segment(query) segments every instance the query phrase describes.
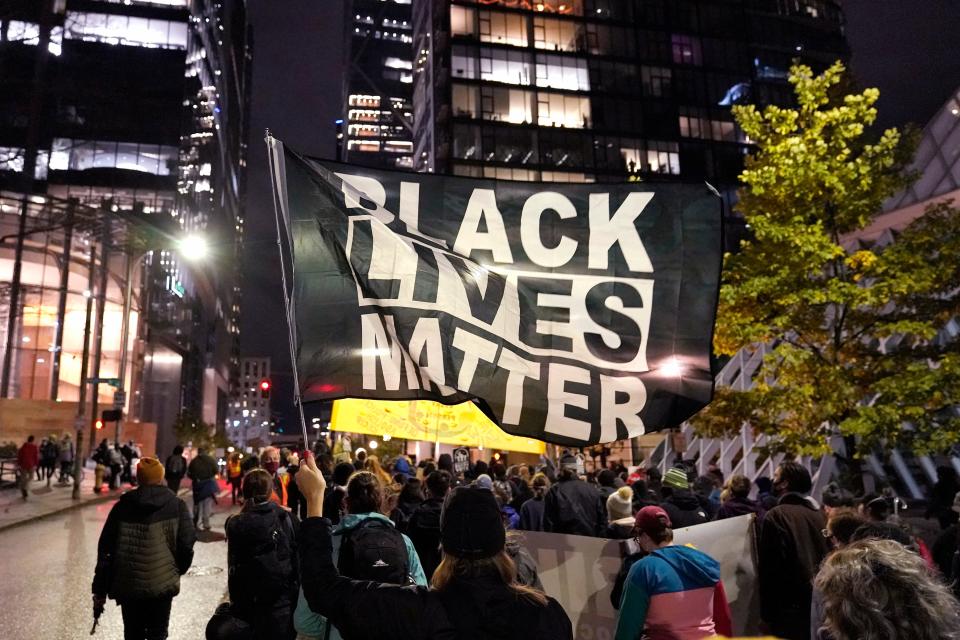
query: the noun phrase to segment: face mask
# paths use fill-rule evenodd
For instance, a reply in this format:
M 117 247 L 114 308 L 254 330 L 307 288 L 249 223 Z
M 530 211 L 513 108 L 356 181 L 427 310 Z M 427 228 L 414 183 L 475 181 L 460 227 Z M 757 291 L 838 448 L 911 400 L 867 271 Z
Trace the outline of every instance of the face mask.
M 277 471 L 279 467 L 279 462 L 273 461 L 269 461 L 264 463 L 263 467 L 269 474 L 274 475 Z

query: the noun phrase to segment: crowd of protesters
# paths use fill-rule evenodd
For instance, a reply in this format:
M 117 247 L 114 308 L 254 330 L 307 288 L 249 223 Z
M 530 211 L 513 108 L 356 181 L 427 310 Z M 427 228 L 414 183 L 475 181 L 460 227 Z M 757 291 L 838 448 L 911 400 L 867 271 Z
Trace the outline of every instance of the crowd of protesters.
M 208 639 L 268 638 L 310 640 L 391 636 L 418 638 L 573 638 L 570 620 L 557 602 L 544 593 L 535 561 L 522 543 L 522 530 L 631 540 L 610 598 L 617 615 L 616 640 L 707 637 L 731 634 L 733 625 L 718 560 L 688 545 L 673 545 L 674 530 L 741 515 L 755 515 L 759 598 L 763 630 L 786 640 L 922 639 L 943 640 L 960 637 L 956 586 L 958 581 L 957 524 L 960 508 L 955 476 L 944 469 L 928 514 L 944 528 L 931 552 L 897 517 L 888 497 L 870 494 L 858 499 L 831 486 L 820 504 L 812 498 L 810 473 L 797 462 L 782 462 L 770 479 L 725 478 L 718 470 L 697 476 L 692 465 L 628 470 L 618 464 L 586 474 L 582 457 L 566 452 L 555 462 L 543 456 L 537 465 L 478 460 L 456 469 L 449 453 L 416 464 L 403 454 L 384 461 L 361 449 L 296 453 L 267 446 L 259 455 L 228 456 L 224 471 L 202 450 L 188 465 L 180 449 L 166 460 L 167 474 L 193 479 L 194 518 L 186 518 L 157 474 L 151 457 L 140 479 L 142 496 L 117 503 L 102 537 L 94 589 L 95 603 L 110 595 L 119 602 L 136 638 L 164 638 L 170 600 L 176 591 L 196 529 L 210 527 L 207 487 L 218 472 L 232 485 L 232 499 L 244 506 L 226 521 L 229 602 L 220 606 L 206 628 Z M 138 592 L 128 571 L 115 586 L 109 568 L 132 560 L 125 553 L 166 557 L 160 565 L 142 568 L 142 575 L 163 572 L 166 588 Z M 177 533 L 162 540 L 146 533 L 160 521 Z M 141 538 L 118 542 L 125 534 Z

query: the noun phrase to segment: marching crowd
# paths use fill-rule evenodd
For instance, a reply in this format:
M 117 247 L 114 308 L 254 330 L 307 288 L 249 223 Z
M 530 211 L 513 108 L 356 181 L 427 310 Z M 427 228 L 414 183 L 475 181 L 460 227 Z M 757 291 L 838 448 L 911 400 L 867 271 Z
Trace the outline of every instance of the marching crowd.
M 867 495 L 859 500 L 831 487 L 820 505 L 809 495 L 813 485 L 808 471 L 797 462 L 782 462 L 771 479 L 752 483 L 741 475 L 725 478 L 716 470 L 703 477 L 681 463 L 662 474 L 655 468 L 629 472 L 618 464 L 588 475 L 572 453 L 532 466 L 478 461 L 456 470 L 450 454 L 415 464 L 403 455 L 385 464 L 365 451 L 292 453 L 268 446 L 259 456 L 230 456 L 224 474 L 243 509 L 226 520 L 229 601 L 221 605 L 207 625 L 208 639 L 320 639 L 385 637 L 561 639 L 574 637 L 570 620 L 558 602 L 543 592 L 536 562 L 521 543 L 523 530 L 623 539 L 628 547 L 610 599 L 618 614 L 616 640 L 698 638 L 732 634 L 732 621 L 718 561 L 694 547 L 673 544 L 674 529 L 746 514 L 756 514 L 758 586 L 762 626 L 771 636 L 792 640 L 943 640 L 960 638 L 957 583 L 957 522 L 960 512 L 955 476 L 944 470 L 927 515 L 936 517 L 944 530 L 931 551 L 893 516 L 887 497 Z M 196 528 L 209 528 L 210 505 L 216 493 L 217 463 L 204 451 L 187 464 L 180 448 L 162 464 L 154 458 L 142 458 L 136 471 L 138 490 L 124 494 L 110 513 L 101 537 L 93 587 L 95 609 L 112 597 L 122 608 L 126 639 L 166 638 L 172 599 L 179 591 L 179 577 L 190 567 Z M 193 480 L 194 514 L 166 485 L 186 476 Z

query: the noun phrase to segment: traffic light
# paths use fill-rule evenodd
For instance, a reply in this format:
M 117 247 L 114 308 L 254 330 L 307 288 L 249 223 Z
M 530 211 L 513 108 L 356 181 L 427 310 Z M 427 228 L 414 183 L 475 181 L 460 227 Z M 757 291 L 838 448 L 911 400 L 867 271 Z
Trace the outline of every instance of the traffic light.
M 271 382 L 267 379 L 262 379 L 259 385 L 260 390 L 261 398 L 266 399 L 270 398 Z
M 96 430 L 99 430 L 103 429 L 104 425 L 104 421 L 102 419 L 99 419 L 95 420 L 95 425 L 94 425 Z

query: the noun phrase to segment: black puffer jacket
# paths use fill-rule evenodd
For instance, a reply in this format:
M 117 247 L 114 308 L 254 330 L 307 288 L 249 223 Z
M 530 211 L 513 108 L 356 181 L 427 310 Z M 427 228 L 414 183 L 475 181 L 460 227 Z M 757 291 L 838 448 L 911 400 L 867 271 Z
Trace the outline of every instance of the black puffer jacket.
M 228 545 L 228 587 L 233 613 L 253 626 L 256 638 L 263 640 L 292 638 L 295 634 L 292 623 L 293 610 L 296 604 L 299 587 L 298 561 L 296 554 L 296 541 L 299 524 L 297 517 L 271 501 L 257 504 L 252 503 L 240 513 L 229 518 L 225 527 Z
M 664 499 L 660 506 L 667 512 L 673 529 L 677 529 L 704 523 L 709 520 L 705 509 L 697 497 L 690 490 L 675 490 L 670 496 Z
M 101 534 L 98 546 L 98 556 L 92 590 L 95 595 L 107 595 L 118 602 L 176 596 L 180 591 L 180 576 L 189 569 L 193 559 L 193 547 L 196 539 L 192 518 L 184 502 L 165 486 L 146 485 L 123 495 L 111 510 Z
M 551 598 L 542 606 L 517 596 L 494 576 L 478 576 L 469 580 L 455 580 L 444 591 L 433 591 L 417 586 L 404 587 L 349 579 L 340 575 L 332 561 L 331 524 L 325 518 L 309 518 L 303 522 L 299 544 L 304 594 L 310 609 L 325 616 L 347 638 L 375 638 L 396 637 L 415 640 L 568 640 L 573 638 L 571 623 L 560 605 Z

